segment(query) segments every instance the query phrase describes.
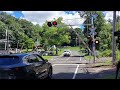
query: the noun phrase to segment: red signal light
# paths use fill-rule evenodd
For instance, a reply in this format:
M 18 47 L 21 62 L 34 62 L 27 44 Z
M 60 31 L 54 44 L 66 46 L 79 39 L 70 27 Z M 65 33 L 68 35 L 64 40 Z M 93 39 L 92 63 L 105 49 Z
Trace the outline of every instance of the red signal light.
M 56 23 L 58 22 L 54 21 L 51 23 L 55 26 L 58 24 Z

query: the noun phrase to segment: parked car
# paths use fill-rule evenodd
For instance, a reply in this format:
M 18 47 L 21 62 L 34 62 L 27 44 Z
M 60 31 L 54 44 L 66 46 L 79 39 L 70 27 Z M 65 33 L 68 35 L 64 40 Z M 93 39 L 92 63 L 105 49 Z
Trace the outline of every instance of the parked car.
M 52 78 L 52 67 L 51 63 L 50 63 L 46 60 L 41 57 L 41 56 L 36 53 L 26 53 L 22 54 L 14 54 L 4 55 L 0 55 L 0 79 L 45 79 L 49 78 L 48 79 Z
M 71 51 L 69 50 L 64 50 L 63 56 L 71 56 Z

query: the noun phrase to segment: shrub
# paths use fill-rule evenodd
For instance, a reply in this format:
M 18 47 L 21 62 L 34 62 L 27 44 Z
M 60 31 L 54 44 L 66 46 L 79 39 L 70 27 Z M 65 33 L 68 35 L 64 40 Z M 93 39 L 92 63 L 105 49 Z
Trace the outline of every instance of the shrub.
M 116 53 L 116 60 L 118 60 L 119 62 L 120 58 L 120 50 L 117 50 Z
M 106 50 L 100 53 L 101 58 L 102 57 L 111 57 L 112 55 L 112 50 Z

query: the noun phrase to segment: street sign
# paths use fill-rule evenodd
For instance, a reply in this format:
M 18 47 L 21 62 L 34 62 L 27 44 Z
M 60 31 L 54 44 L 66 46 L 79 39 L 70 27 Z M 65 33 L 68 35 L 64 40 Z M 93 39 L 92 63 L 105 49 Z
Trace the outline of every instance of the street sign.
M 97 27 L 94 28 L 89 28 L 89 30 L 91 30 L 90 34 L 91 36 L 94 32 L 94 35 L 98 34 L 95 32 L 96 28 Z
M 96 26 L 95 28 L 89 28 L 89 30 L 94 31 L 96 30 Z
M 91 36 L 94 32 L 94 35 L 98 34 L 94 31 L 91 31 L 90 34 Z

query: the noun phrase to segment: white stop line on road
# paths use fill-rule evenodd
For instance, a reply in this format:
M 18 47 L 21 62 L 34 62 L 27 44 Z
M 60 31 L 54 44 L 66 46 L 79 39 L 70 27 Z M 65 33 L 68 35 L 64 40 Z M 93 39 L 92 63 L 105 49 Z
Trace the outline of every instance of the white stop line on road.
M 75 79 L 76 75 L 80 65 L 87 65 L 85 64 L 54 64 L 51 66 L 55 66 L 66 65 L 64 66 L 69 65 L 77 65 L 77 67 L 76 68 L 73 76 L 72 79 Z M 81 58 L 80 56 L 80 60 L 81 62 Z
M 72 79 L 75 79 L 78 69 L 81 64 L 79 66 L 78 64 L 74 74 Z M 81 58 L 80 56 L 80 60 L 81 62 Z M 84 65 L 85 65 L 85 64 L 84 63 Z
M 79 66 L 78 64 L 74 74 L 72 79 L 75 79 Z
M 54 64 L 51 66 L 59 66 L 62 65 L 60 66 L 65 65 L 86 65 L 84 64 Z

